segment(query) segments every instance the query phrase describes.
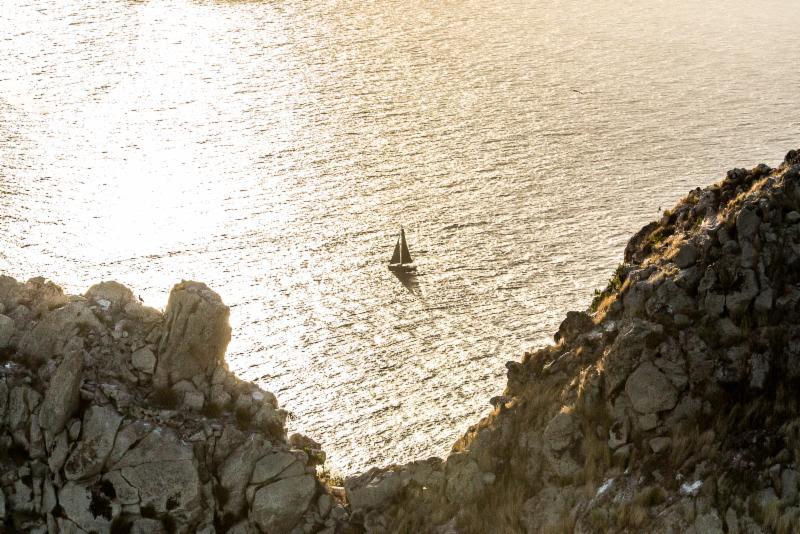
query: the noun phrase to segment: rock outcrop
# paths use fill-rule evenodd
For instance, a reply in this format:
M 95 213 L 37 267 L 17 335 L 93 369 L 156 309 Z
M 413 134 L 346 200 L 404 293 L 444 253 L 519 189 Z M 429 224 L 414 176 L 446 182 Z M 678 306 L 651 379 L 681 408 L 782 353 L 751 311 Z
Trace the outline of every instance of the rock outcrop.
M 174 287 L 164 314 L 142 305 L 126 287 L 114 282 L 97 283 L 82 296 L 65 295 L 56 285 L 37 278 L 21 284 L 6 276 L 0 277 L 0 467 L 0 531 L 68 533 L 110 532 L 151 533 L 166 532 L 311 533 L 346 529 L 348 514 L 340 497 L 335 497 L 316 475 L 316 466 L 326 459 L 318 443 L 301 435 L 286 438 L 286 412 L 279 408 L 275 396 L 237 378 L 227 370 L 223 357 L 230 337 L 229 311 L 218 296 L 201 283 L 183 282 Z
M 504 395 L 492 398 L 493 413 L 469 429 L 445 461 L 434 461 L 422 476 L 409 476 L 412 465 L 377 468 L 345 480 L 353 520 L 369 532 L 483 533 L 488 532 L 569 533 L 628 532 L 687 533 L 800 533 L 800 506 L 797 464 L 800 451 L 800 190 L 800 153 L 792 150 L 776 170 L 762 164 L 750 170 L 733 169 L 719 185 L 694 190 L 674 208 L 633 236 L 625 251 L 625 259 L 587 312 L 570 312 L 555 335 L 556 344 L 524 355 L 521 362 L 508 362 L 508 383 Z

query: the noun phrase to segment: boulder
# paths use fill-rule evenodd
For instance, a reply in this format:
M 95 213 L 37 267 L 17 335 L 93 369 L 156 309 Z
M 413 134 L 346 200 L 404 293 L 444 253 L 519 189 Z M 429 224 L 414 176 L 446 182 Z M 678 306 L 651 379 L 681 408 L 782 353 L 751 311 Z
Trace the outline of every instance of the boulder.
M 49 312 L 29 331 L 20 340 L 18 349 L 22 353 L 37 361 L 47 361 L 55 355 L 64 353 L 66 347 L 74 338 L 82 337 L 83 333 L 92 330 L 99 332 L 103 329 L 102 325 L 84 302 L 77 301 L 69 303 L 62 307 Z
M 110 507 L 98 507 L 99 496 L 93 496 L 92 488 L 87 484 L 69 481 L 58 491 L 58 502 L 67 518 L 85 532 L 109 533 L 112 519 L 112 511 Z
M 81 374 L 83 366 L 83 350 L 69 350 L 51 378 L 39 414 L 39 423 L 41 427 L 52 435 L 59 434 L 79 406 L 80 395 Z
M 156 357 L 148 347 L 142 347 L 131 354 L 131 362 L 133 367 L 142 372 L 148 374 L 153 374 L 156 364 Z
M 637 364 L 644 350 L 649 346 L 656 346 L 663 335 L 663 329 L 661 325 L 637 319 L 632 319 L 621 326 L 620 331 L 603 360 L 605 389 L 610 393 L 614 393 L 624 383 L 631 371 Z
M 373 468 L 362 474 L 348 477 L 344 481 L 345 493 L 353 511 L 364 511 L 382 508 L 390 502 L 398 495 L 402 488 L 401 478 L 398 472 L 392 469 Z
M 477 462 L 466 453 L 453 453 L 448 457 L 445 470 L 446 482 L 446 494 L 447 498 L 451 503 L 462 505 L 474 501 L 480 494 L 484 487 L 485 483 L 483 476 Z
M 191 525 L 201 515 L 202 491 L 192 447 L 179 439 L 175 432 L 167 428 L 159 427 L 152 431 L 134 447 L 129 450 L 111 469 L 120 471 L 122 476 L 138 493 L 142 507 L 150 507 L 157 513 L 168 513 Z
M 560 489 L 552 486 L 549 486 L 544 488 L 535 496 L 524 503 L 522 512 L 521 521 L 527 532 L 535 533 L 544 532 L 559 532 L 563 527 L 563 518 L 568 512 L 566 499 Z
M 737 235 L 740 241 L 744 239 L 752 239 L 756 234 L 761 223 L 760 219 L 753 209 L 748 207 L 742 209 L 736 217 L 736 223 Z
M 587 332 L 593 328 L 594 324 L 590 316 L 584 312 L 568 311 L 566 317 L 562 322 L 555 337 L 555 341 L 563 341 L 566 343 L 571 343 L 578 336 L 583 333 Z
M 683 269 L 687 268 L 695 264 L 699 255 L 697 248 L 691 243 L 686 242 L 680 247 L 673 258 L 674 263 L 680 268 Z
M 265 452 L 264 439 L 258 434 L 251 436 L 226 459 L 219 472 L 219 483 L 228 491 L 228 497 L 223 507 L 223 511 L 238 515 L 245 504 L 245 490 L 256 463 Z
M 629 377 L 625 386 L 625 390 L 634 409 L 641 414 L 654 413 L 671 409 L 676 405 L 678 398 L 678 393 L 675 387 L 663 373 L 649 361 L 641 364 Z
M 113 447 L 117 431 L 123 417 L 110 407 L 93 405 L 85 411 L 83 422 L 81 440 L 69 456 L 64 467 L 65 476 L 69 480 L 75 480 L 87 478 L 100 473 Z
M 550 420 L 544 430 L 544 442 L 554 451 L 562 451 L 572 444 L 576 430 L 576 424 L 571 413 L 561 411 Z
M 295 455 L 289 452 L 275 452 L 262 457 L 255 464 L 250 480 L 250 484 L 262 484 L 274 479 L 290 465 L 296 461 Z
M 157 386 L 164 387 L 184 379 L 190 379 L 196 375 L 206 375 L 210 377 L 216 368 L 224 359 L 224 354 L 231 336 L 231 329 L 228 321 L 230 310 L 222 302 L 218 294 L 212 291 L 204 284 L 185 280 L 173 288 L 165 312 L 165 332 L 160 342 L 154 380 Z
M 314 477 L 309 474 L 297 477 L 284 479 L 263 487 L 256 492 L 253 501 L 251 513 L 252 519 L 262 532 L 290 532 L 302 518 L 311 503 L 316 491 L 316 483 Z
M 135 300 L 135 298 L 131 290 L 125 286 L 115 281 L 107 281 L 96 284 L 89 288 L 85 294 L 86 298 L 98 305 L 102 311 L 116 314 L 121 312 L 127 304 Z

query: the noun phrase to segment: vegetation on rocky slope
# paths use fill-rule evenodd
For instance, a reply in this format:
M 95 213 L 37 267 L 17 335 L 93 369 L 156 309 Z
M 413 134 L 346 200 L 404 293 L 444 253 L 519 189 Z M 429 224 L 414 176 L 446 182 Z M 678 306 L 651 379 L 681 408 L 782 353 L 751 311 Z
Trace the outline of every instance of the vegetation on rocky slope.
M 521 362 L 508 362 L 508 383 L 504 396 L 493 399 L 494 412 L 467 431 L 447 459 L 376 469 L 344 482 L 355 518 L 371 532 L 671 532 L 722 533 L 796 532 L 800 521 L 797 462 L 800 432 L 797 386 L 800 375 L 800 155 L 792 150 L 777 170 L 762 164 L 750 170 L 734 169 L 717 185 L 692 191 L 659 221 L 647 225 L 631 239 L 608 287 L 597 294 L 590 313 L 570 312 L 555 336 L 556 344 L 524 355 Z

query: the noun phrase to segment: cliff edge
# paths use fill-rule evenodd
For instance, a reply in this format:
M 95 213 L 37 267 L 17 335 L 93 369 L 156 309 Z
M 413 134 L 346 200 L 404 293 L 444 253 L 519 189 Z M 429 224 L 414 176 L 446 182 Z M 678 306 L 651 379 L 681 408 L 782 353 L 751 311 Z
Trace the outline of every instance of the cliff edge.
M 274 395 L 236 377 L 228 371 L 223 357 L 231 335 L 228 309 L 217 294 L 200 282 L 182 282 L 173 288 L 164 314 L 142 305 L 127 288 L 115 282 L 98 283 L 81 296 L 65 295 L 59 287 L 38 277 L 22 284 L 7 276 L 0 276 L 0 522 L 0 532 L 83 533 L 263 532 L 278 533 L 333 532 L 348 517 L 344 506 L 316 476 L 316 467 L 326 459 L 317 442 L 297 434 L 287 439 L 284 422 L 288 413 L 280 409 Z
M 628 242 L 624 259 L 603 291 L 598 291 L 588 312 L 569 312 L 555 335 L 554 344 L 507 363 L 508 381 L 504 395 L 492 399 L 493 413 L 468 430 L 445 461 L 436 459 L 373 470 L 347 479 L 345 485 L 354 516 L 370 532 L 492 533 L 497 532 L 559 533 L 638 532 L 715 534 L 728 533 L 800 532 L 800 507 L 797 462 L 800 451 L 800 229 L 800 153 L 791 150 L 777 170 L 762 164 L 750 170 L 734 169 L 717 185 L 692 191 L 658 221 L 645 226 Z

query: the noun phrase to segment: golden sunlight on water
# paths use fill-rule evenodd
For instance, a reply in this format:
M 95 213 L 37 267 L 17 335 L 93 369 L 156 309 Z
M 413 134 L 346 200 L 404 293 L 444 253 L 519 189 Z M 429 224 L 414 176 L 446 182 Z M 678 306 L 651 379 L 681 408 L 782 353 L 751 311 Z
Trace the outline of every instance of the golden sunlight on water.
M 100 279 L 119 279 L 152 305 L 163 306 L 170 286 L 182 278 L 206 281 L 232 308 L 231 368 L 271 390 L 295 416 L 289 425 L 323 442 L 335 469 L 350 471 L 374 464 L 442 454 L 503 388 L 505 361 L 548 339 L 566 310 L 585 307 L 593 289 L 602 285 L 620 259 L 626 238 L 692 187 L 718 180 L 728 167 L 760 160 L 771 164 L 800 138 L 797 12 L 789 2 L 615 2 L 374 2 L 224 2 L 173 0 L 130 2 L 11 0 L 0 12 L 0 271 L 22 278 L 42 274 L 79 293 Z M 417 286 L 405 287 L 385 269 L 400 225 L 404 223 L 421 270 Z

